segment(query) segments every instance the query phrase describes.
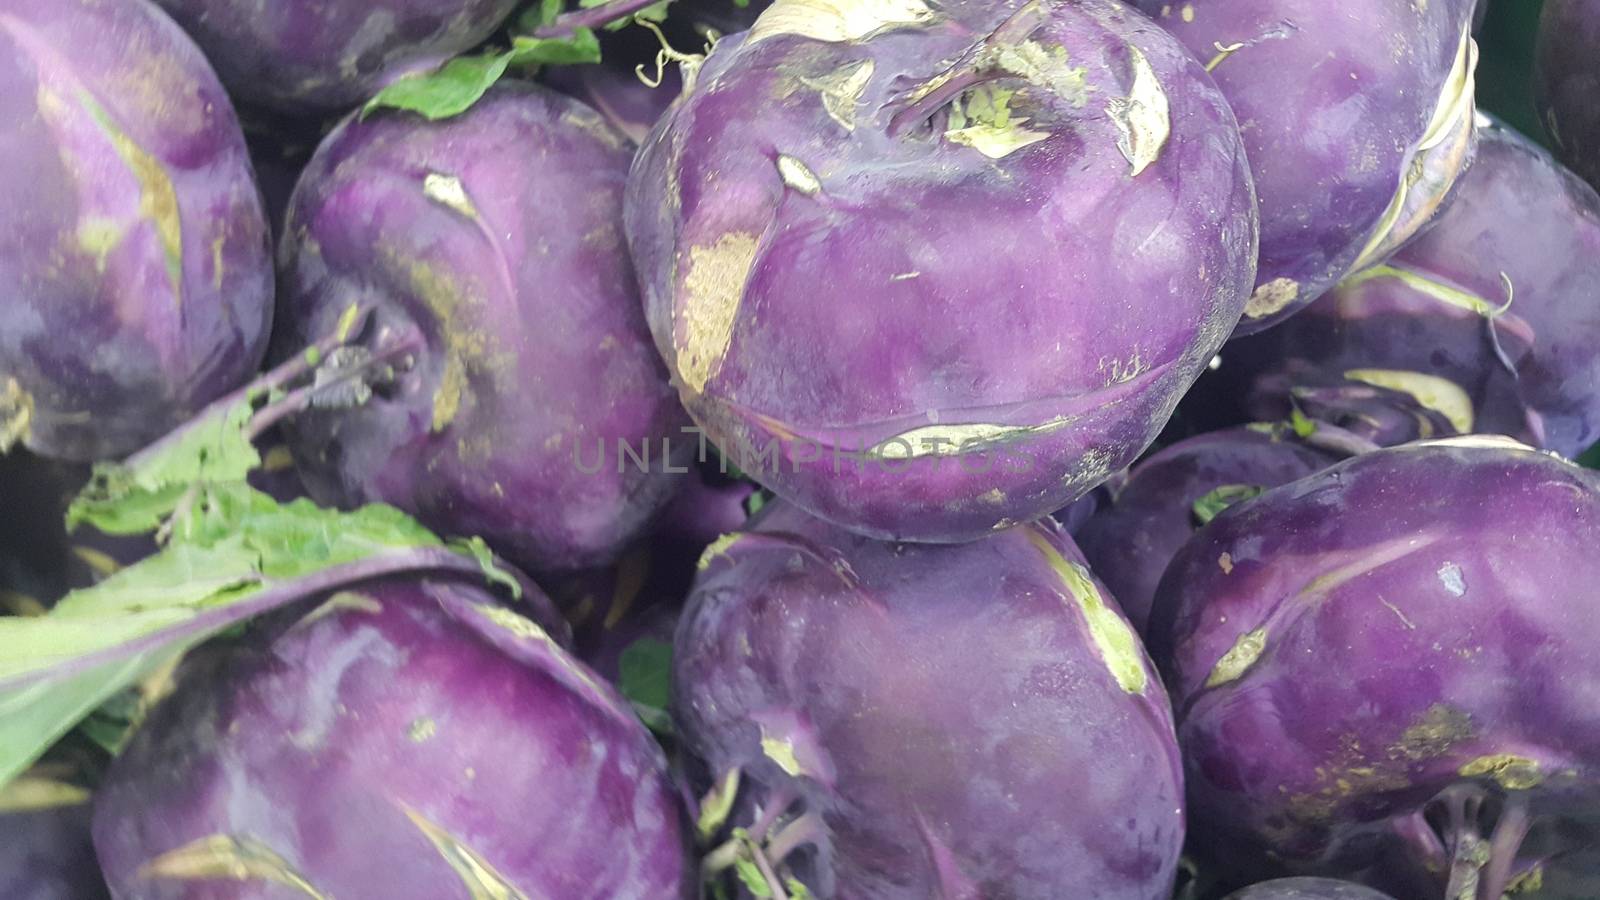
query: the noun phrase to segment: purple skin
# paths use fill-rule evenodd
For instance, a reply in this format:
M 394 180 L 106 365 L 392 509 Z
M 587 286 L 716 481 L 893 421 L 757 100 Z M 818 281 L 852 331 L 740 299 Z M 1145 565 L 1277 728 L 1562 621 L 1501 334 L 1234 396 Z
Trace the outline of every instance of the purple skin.
M 75 461 L 104 459 L 129 453 L 166 432 L 247 378 L 261 361 L 270 327 L 273 290 L 270 237 L 242 134 L 230 102 L 201 53 L 179 28 L 145 0 L 53 0 L 47 3 L 8 3 L 0 12 L 0 153 L 7 162 L 6 209 L 0 223 L 0 451 L 18 442 L 41 455 Z
M 478 590 L 444 582 L 389 581 L 345 592 L 266 644 L 258 642 L 184 673 L 177 693 L 159 705 L 112 767 L 96 800 L 93 840 L 114 896 L 143 899 L 280 897 L 295 887 L 307 896 L 460 898 L 496 896 L 588 898 L 689 896 L 690 865 L 679 805 L 660 750 L 619 697 L 526 620 L 519 620 Z
M 353 303 L 372 306 L 368 345 L 374 354 L 398 359 L 396 378 L 361 408 L 306 413 L 292 420 L 291 445 L 312 496 L 327 505 L 391 502 L 441 533 L 480 535 L 516 565 L 542 573 L 609 563 L 670 499 L 680 480 L 669 472 L 662 444 L 670 438 L 676 451 L 694 448 L 678 429 L 687 424 L 648 336 L 620 229 L 622 190 L 630 153 L 626 141 L 588 107 L 540 86 L 506 82 L 461 117 L 433 125 L 413 116 L 383 114 L 343 123 L 320 147 L 295 192 L 282 256 L 281 345 L 287 355 L 336 330 Z M 622 455 L 619 442 L 637 455 L 648 451 L 649 469 Z
M 1252 283 L 1256 243 L 1253 193 L 1233 114 L 1200 68 L 1175 40 L 1117 2 L 944 4 L 886 3 L 841 19 L 833 5 L 779 0 L 750 32 L 724 38 L 639 153 L 628 189 L 628 232 L 653 332 L 691 416 L 745 469 L 786 500 L 853 530 L 876 537 L 943 542 L 966 540 L 1061 509 L 1128 464 L 1153 440 L 1180 397 L 1236 323 Z
M 1533 75 L 1537 106 L 1546 129 L 1564 162 L 1596 188 L 1600 188 L 1600 105 L 1595 100 L 1600 94 L 1600 4 L 1592 0 L 1547 0 L 1542 10 Z
M 330 113 L 350 109 L 400 77 L 432 68 L 487 39 L 519 4 L 516 0 L 207 0 L 155 0 L 188 31 L 212 59 L 229 90 L 243 102 L 293 113 Z
M 9 900 L 99 900 L 108 896 L 94 853 L 90 837 L 90 806 L 86 799 L 73 804 L 23 812 L 0 812 L 0 895 Z
M 1406 381 L 1457 422 L 1457 430 L 1507 434 L 1573 458 L 1600 438 L 1600 302 L 1594 287 L 1600 280 L 1600 196 L 1522 136 L 1493 123 L 1479 126 L 1478 159 L 1462 179 L 1453 200 L 1430 229 L 1387 262 L 1351 279 L 1284 325 L 1227 348 L 1224 365 L 1257 416 L 1274 417 L 1286 412 L 1288 391 L 1302 384 L 1339 384 L 1352 370 L 1396 384 Z
M 1318 878 L 1288 878 L 1258 884 L 1230 895 L 1226 900 L 1394 900 L 1388 895 L 1354 883 Z
M 1467 37 L 1474 4 L 1468 0 L 1372 0 L 1358 5 L 1312 0 L 1141 0 L 1136 5 L 1157 19 L 1208 65 L 1239 119 L 1260 200 L 1260 258 L 1256 289 L 1237 333 L 1243 336 L 1270 327 L 1307 305 L 1348 273 L 1380 260 L 1420 228 L 1445 197 L 1471 153 L 1473 47 Z M 1217 49 L 1243 45 L 1231 53 Z
M 1165 667 L 1178 717 L 1196 838 L 1221 859 L 1273 859 L 1292 872 L 1349 877 L 1378 857 L 1395 856 L 1433 879 L 1431 888 L 1401 895 L 1496 900 L 1513 880 L 1538 872 L 1546 879 L 1595 855 L 1600 828 L 1592 813 L 1600 796 L 1600 726 L 1591 701 L 1600 689 L 1600 618 L 1593 614 L 1592 587 L 1600 576 L 1600 475 L 1501 437 L 1469 436 L 1372 452 L 1225 510 L 1187 544 L 1166 571 L 1152 616 L 1151 650 Z
M 1273 488 L 1325 469 L 1339 458 L 1336 454 L 1310 447 L 1294 439 L 1242 426 L 1188 439 L 1158 452 L 1135 466 L 1126 484 L 1111 501 L 1073 534 L 1094 572 L 1107 586 L 1137 630 L 1144 634 L 1158 583 L 1170 560 L 1200 526 L 1194 510 L 1195 502 L 1226 485 Z
M 1166 898 L 1171 891 L 1184 830 L 1181 778 L 1166 695 L 1132 629 L 1088 573 L 1071 541 L 1048 520 L 1012 528 L 971 544 L 941 546 L 891 544 L 860 537 L 775 500 L 747 531 L 710 547 L 675 642 L 675 717 L 688 744 L 716 778 L 740 768 L 744 809 L 761 809 L 761 823 L 741 823 L 771 851 L 771 865 L 790 868 L 817 897 L 906 900 L 930 898 Z

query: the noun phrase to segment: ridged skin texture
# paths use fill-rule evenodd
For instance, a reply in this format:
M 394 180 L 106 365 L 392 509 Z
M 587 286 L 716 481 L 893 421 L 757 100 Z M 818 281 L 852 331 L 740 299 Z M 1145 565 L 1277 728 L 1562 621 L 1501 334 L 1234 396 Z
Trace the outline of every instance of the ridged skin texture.
M 346 593 L 273 638 L 189 666 L 176 693 L 159 705 L 114 764 L 96 801 L 93 839 L 115 897 L 143 900 L 309 897 L 437 898 L 443 900 L 517 896 L 582 900 L 687 898 L 690 865 L 677 794 L 670 784 L 661 751 L 619 696 L 527 622 L 497 621 L 484 615 L 497 602 L 473 587 L 433 582 L 383 582 Z
M 518 5 L 517 0 L 157 0 L 193 37 L 211 58 L 228 89 L 242 101 L 293 113 L 326 113 L 346 110 L 360 103 L 397 78 L 435 66 L 487 39 Z
M 410 115 L 382 114 L 343 123 L 321 146 L 295 191 L 283 247 L 280 346 L 286 355 L 336 331 L 353 302 L 375 309 L 365 342 L 375 353 L 412 344 L 412 364 L 364 407 L 306 414 L 295 419 L 291 446 L 313 497 L 340 506 L 380 500 L 402 507 L 442 534 L 479 535 L 521 567 L 542 572 L 602 565 L 612 560 L 669 500 L 680 479 L 667 470 L 663 440 L 688 459 L 695 443 L 650 340 L 621 234 L 621 203 L 630 147 L 594 110 L 545 88 L 515 82 L 497 87 L 466 115 L 433 125 Z M 626 457 L 619 446 L 648 457 L 648 467 Z
M 1202 62 L 1213 63 L 1221 47 L 1244 45 L 1213 65 L 1211 74 L 1236 112 L 1253 171 L 1261 215 L 1261 255 L 1256 284 L 1263 286 L 1240 322 L 1239 335 L 1253 333 L 1280 322 L 1318 297 L 1349 272 L 1373 235 L 1389 230 L 1381 223 L 1404 180 L 1419 166 L 1417 185 L 1407 190 L 1406 213 L 1395 222 L 1389 249 L 1417 230 L 1445 196 L 1468 155 L 1472 107 L 1469 94 L 1431 160 L 1417 151 L 1443 98 L 1452 97 L 1460 84 L 1451 78 L 1474 10 L 1472 0 L 1372 0 L 1360 3 L 1331 3 L 1326 0 L 1138 0 L 1137 5 L 1183 41 Z
M 1158 583 L 1169 562 L 1200 526 L 1193 504 L 1220 487 L 1231 485 L 1272 488 L 1306 477 L 1338 460 L 1334 454 L 1309 447 L 1291 438 L 1240 427 L 1191 438 L 1166 448 L 1134 466 L 1126 485 L 1073 534 L 1096 576 L 1105 582 L 1139 632 L 1144 633 Z
M 1229 896 L 1226 900 L 1393 900 L 1387 895 L 1358 884 L 1318 878 L 1291 878 L 1276 880 L 1252 886 Z
M 240 126 L 217 78 L 195 45 L 148 0 L 5 0 L 0 3 L 0 138 L 5 206 L 0 215 L 0 447 L 14 438 L 41 455 L 83 462 L 124 455 L 152 441 L 251 375 L 267 346 L 273 295 L 270 236 Z
M 854 900 L 924 900 L 931 897 L 1152 899 L 1169 897 L 1184 831 L 1182 790 L 1166 697 L 1131 629 L 1087 572 L 1070 540 L 1049 522 L 1019 526 L 974 543 L 955 546 L 891 544 L 857 536 L 777 502 L 760 512 L 751 530 L 709 549 L 677 635 L 674 680 L 676 715 L 686 742 L 714 775 L 742 767 L 744 801 L 760 804 L 791 791 L 799 797 L 797 808 L 825 820 L 827 836 L 798 868 L 813 896 Z M 1076 591 L 1092 592 L 1105 607 L 1094 622 L 1125 637 L 1126 654 L 1116 663 L 1102 653 Z M 786 746 L 799 762 L 798 775 L 778 765 Z
M 628 231 L 653 332 L 691 415 L 742 467 L 784 498 L 828 520 L 875 537 L 941 542 L 966 540 L 1061 509 L 1131 461 L 1153 440 L 1174 406 L 1237 320 L 1253 279 L 1255 220 L 1249 175 L 1232 113 L 1195 61 L 1169 36 L 1134 11 L 1109 0 L 1041 4 L 876 1 L 862 5 L 779 0 L 748 33 L 724 38 L 636 158 L 628 198 Z M 1009 56 L 1018 75 L 970 86 L 992 59 Z
M 1595 0 L 1547 0 L 1542 9 L 1534 73 L 1535 92 L 1541 118 L 1563 161 L 1596 188 L 1600 188 L 1600 64 L 1600 3 Z
M 1562 869 L 1596 864 L 1593 807 L 1600 795 L 1600 725 L 1592 699 L 1600 689 L 1600 623 L 1593 586 L 1600 581 L 1600 475 L 1501 437 L 1469 436 L 1372 452 L 1225 510 L 1182 549 L 1162 580 L 1152 618 L 1151 652 L 1162 662 L 1178 715 L 1195 835 L 1211 853 L 1237 860 L 1271 860 L 1301 874 L 1347 876 L 1383 857 L 1439 874 L 1448 866 L 1437 836 L 1423 840 L 1445 813 L 1435 806 L 1431 827 L 1421 815 L 1442 791 L 1473 785 L 1506 802 L 1525 802 L 1534 826 L 1524 847 L 1528 863 L 1548 853 L 1543 874 L 1548 886 Z M 1571 898 L 1594 895 L 1550 890 L 1533 896 Z
M 1527 139 L 1500 125 L 1479 124 L 1478 159 L 1461 181 L 1453 199 L 1429 230 L 1377 269 L 1352 278 L 1282 326 L 1227 348 L 1223 373 L 1237 372 L 1238 393 L 1251 395 L 1252 413 L 1260 417 L 1286 414 L 1286 391 L 1300 384 L 1338 383 L 1353 369 L 1410 372 L 1450 382 L 1469 404 L 1470 431 L 1506 434 L 1574 458 L 1600 437 L 1600 196 Z

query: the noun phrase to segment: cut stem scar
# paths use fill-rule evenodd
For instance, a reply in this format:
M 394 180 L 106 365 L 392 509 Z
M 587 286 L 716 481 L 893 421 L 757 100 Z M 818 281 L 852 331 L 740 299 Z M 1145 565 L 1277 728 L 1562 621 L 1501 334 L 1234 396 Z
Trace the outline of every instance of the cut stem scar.
M 314 373 L 325 357 L 338 348 L 349 344 L 352 338 L 361 333 L 370 315 L 370 309 L 357 306 L 354 320 L 342 323 L 335 333 L 324 337 L 303 352 L 297 353 L 284 362 L 240 388 L 211 403 L 187 424 L 176 429 L 150 445 L 126 458 L 123 463 L 126 468 L 135 469 L 155 458 L 180 441 L 194 428 L 213 420 L 226 417 L 239 403 L 246 402 L 252 404 Z
M 968 51 L 951 67 L 908 96 L 904 107 L 891 117 L 887 132 L 892 139 L 901 137 L 917 124 L 924 122 L 971 88 L 984 83 L 1013 76 L 997 64 L 990 51 L 994 47 L 1020 43 L 1048 20 L 1043 6 L 1037 0 L 1027 4 L 1009 17 L 986 38 Z

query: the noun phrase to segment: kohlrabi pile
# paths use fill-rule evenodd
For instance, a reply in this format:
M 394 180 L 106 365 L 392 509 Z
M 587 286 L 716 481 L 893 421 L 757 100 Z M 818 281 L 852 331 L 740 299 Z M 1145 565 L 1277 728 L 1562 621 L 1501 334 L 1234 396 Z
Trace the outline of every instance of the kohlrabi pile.
M 0 0 L 0 750 L 0 900 L 1600 900 L 1600 471 L 1600 297 L 1600 0 L 939 0 Z

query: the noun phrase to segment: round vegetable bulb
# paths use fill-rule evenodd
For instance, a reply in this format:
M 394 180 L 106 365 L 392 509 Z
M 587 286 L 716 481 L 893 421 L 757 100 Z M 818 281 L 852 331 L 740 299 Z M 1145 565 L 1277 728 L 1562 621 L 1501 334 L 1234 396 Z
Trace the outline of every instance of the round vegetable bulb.
M 0 6 L 0 145 L 7 202 L 0 216 L 0 453 L 17 442 L 44 456 L 84 462 L 124 455 L 152 441 L 249 377 L 265 352 L 274 296 L 270 236 L 242 133 L 227 96 L 200 52 L 181 30 L 146 0 L 54 0 Z
M 885 900 L 986 897 L 1165 900 L 1171 893 L 1184 832 L 1183 792 L 1167 697 L 1136 636 L 1065 535 L 1046 519 L 961 545 L 891 544 L 860 537 L 777 501 L 762 509 L 751 529 L 709 547 L 676 639 L 673 689 L 680 732 L 720 785 L 738 772 L 735 808 L 758 813 L 744 822 L 757 868 L 799 880 L 815 897 Z
M 530 622 L 474 588 L 444 582 L 392 580 L 337 594 L 275 637 L 185 666 L 176 693 L 157 706 L 112 767 L 95 802 L 94 843 L 114 896 L 158 900 L 186 898 L 412 897 L 688 898 L 690 867 L 678 800 L 659 748 L 620 697 Z
M 1600 196 L 1529 140 L 1486 119 L 1480 124 L 1477 159 L 1432 227 L 1387 262 L 1352 277 L 1282 326 L 1228 347 L 1223 371 L 1241 371 L 1239 393 L 1252 395 L 1252 413 L 1266 418 L 1287 414 L 1290 391 L 1305 384 L 1379 385 L 1407 393 L 1449 418 L 1460 432 L 1503 433 L 1574 458 L 1600 437 Z
M 1542 9 L 1535 59 L 1534 82 L 1540 116 L 1563 161 L 1591 184 L 1600 189 L 1600 64 L 1600 4 L 1592 0 L 1547 0 Z
M 340 506 L 381 500 L 399 506 L 441 533 L 479 535 L 514 562 L 533 571 L 565 570 L 603 564 L 615 557 L 669 499 L 678 482 L 670 455 L 695 447 L 678 433 L 687 422 L 648 334 L 621 231 L 622 192 L 630 154 L 626 140 L 581 103 L 535 85 L 510 83 L 496 87 L 465 115 L 435 124 L 407 114 L 347 119 L 321 146 L 295 189 L 282 249 L 281 341 L 289 353 L 336 332 L 356 308 L 371 308 L 367 345 L 375 356 L 395 358 L 395 381 L 357 408 L 313 411 L 294 419 L 290 443 L 313 498 Z
M 1126 484 L 1073 534 L 1094 572 L 1109 587 L 1132 623 L 1142 633 L 1145 629 L 1156 588 L 1170 560 L 1199 527 L 1228 505 L 1319 471 L 1339 460 L 1338 454 L 1310 446 L 1269 425 L 1265 431 L 1245 426 L 1193 437 L 1159 451 L 1134 467 Z
M 1594 588 L 1600 577 L 1600 475 L 1503 437 L 1465 436 L 1371 452 L 1223 511 L 1179 552 L 1162 580 L 1152 621 L 1151 647 L 1166 670 L 1178 716 L 1195 836 L 1218 858 L 1273 859 L 1297 874 L 1353 876 L 1385 856 L 1398 859 L 1435 881 L 1431 889 L 1404 895 L 1496 900 L 1513 884 L 1556 883 L 1560 872 L 1600 864 L 1600 724 L 1592 700 L 1600 690 L 1600 624 Z
M 242 101 L 292 113 L 326 113 L 346 110 L 364 101 L 398 78 L 433 68 L 488 38 L 519 4 L 515 0 L 209 0 L 156 0 L 189 32 L 212 59 L 229 90 Z
M 1358 884 L 1319 878 L 1288 878 L 1261 883 L 1230 895 L 1226 900 L 1393 900 L 1389 896 Z
M 1258 282 L 1237 333 L 1250 334 L 1278 323 L 1317 298 L 1348 273 L 1382 260 L 1419 229 L 1442 203 L 1471 154 L 1475 45 L 1469 34 L 1474 4 L 1469 0 L 1374 0 L 1357 5 L 1319 0 L 1138 0 L 1138 5 L 1185 43 L 1208 68 L 1238 116 L 1260 200 L 1261 231 Z
M 966 540 L 1058 510 L 1128 464 L 1152 441 L 1183 394 L 1236 323 L 1252 283 L 1257 232 L 1250 178 L 1233 115 L 1206 75 L 1170 36 L 1118 1 L 926 3 L 921 0 L 874 0 L 856 4 L 777 0 L 748 32 L 723 38 L 642 148 L 629 183 L 627 226 L 654 335 L 691 415 L 742 469 L 805 510 L 864 534 L 937 543 Z

